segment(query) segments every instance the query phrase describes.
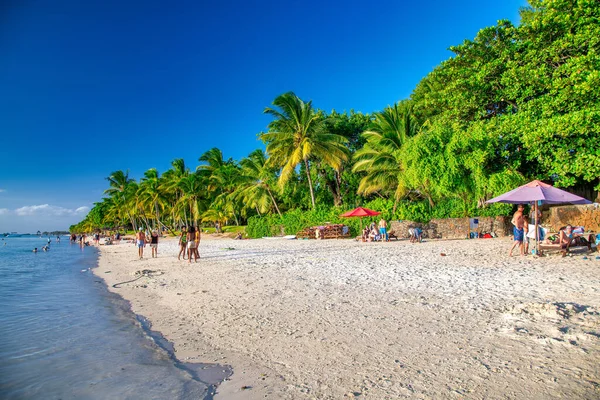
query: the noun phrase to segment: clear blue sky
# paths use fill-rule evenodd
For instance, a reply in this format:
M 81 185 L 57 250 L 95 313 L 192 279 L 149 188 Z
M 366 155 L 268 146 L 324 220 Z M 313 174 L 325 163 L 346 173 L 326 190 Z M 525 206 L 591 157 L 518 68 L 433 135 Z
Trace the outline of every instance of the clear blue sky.
M 86 208 L 101 198 L 109 173 L 122 168 L 138 179 L 149 167 L 164 172 L 174 158 L 182 158 L 194 170 L 201 154 L 212 147 L 220 148 L 226 157 L 241 158 L 260 146 L 256 135 L 265 129 L 270 119 L 261 112 L 278 95 L 290 90 L 324 110 L 373 112 L 408 96 L 422 77 L 451 55 L 447 48 L 473 38 L 479 30 L 504 18 L 519 23 L 518 10 L 526 0 L 511 0 L 487 3 L 476 0 L 409 2 L 397 1 L 239 1 L 225 2 L 191 1 L 154 1 L 6 0 L 0 3 L 0 161 L 0 232 L 15 230 L 64 229 L 83 218 Z

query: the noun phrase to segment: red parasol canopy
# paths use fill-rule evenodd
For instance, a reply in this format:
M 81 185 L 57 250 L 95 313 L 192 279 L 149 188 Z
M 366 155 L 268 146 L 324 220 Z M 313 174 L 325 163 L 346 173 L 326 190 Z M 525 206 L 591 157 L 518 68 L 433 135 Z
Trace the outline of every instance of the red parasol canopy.
M 361 207 L 360 207 L 355 208 L 355 209 L 342 214 L 341 216 L 344 217 L 360 217 L 375 216 L 380 214 L 380 212 Z

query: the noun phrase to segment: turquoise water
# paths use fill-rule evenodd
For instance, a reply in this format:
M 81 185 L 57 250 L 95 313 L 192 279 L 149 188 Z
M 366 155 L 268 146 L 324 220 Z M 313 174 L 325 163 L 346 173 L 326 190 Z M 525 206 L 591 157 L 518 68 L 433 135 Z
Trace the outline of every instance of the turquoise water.
M 151 330 L 143 318 L 132 313 L 126 301 L 107 291 L 104 282 L 90 272 L 97 262 L 97 250 L 91 247 L 80 248 L 63 237 L 61 243 L 52 242 L 49 252 L 31 253 L 34 247 L 41 249 L 47 238 L 8 238 L 0 242 L 0 381 L 0 398 L 9 399 L 211 399 L 215 389 L 215 385 L 231 373 L 228 368 L 217 365 L 183 364 L 174 359 L 168 342 Z

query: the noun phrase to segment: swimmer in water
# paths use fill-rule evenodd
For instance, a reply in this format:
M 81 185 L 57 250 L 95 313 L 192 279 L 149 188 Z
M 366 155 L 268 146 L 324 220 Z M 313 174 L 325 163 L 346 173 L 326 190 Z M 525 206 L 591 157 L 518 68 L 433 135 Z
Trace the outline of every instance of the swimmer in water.
M 37 247 L 35 248 L 34 248 L 32 252 L 35 253 L 37 253 L 38 249 L 37 251 Z

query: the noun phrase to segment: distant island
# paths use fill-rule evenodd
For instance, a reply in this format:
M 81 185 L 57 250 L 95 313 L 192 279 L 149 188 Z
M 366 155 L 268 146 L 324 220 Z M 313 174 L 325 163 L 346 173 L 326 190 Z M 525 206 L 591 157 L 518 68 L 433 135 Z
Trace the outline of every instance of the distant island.
M 9 237 L 34 236 L 48 236 L 65 235 L 70 233 L 67 231 L 50 231 L 52 232 L 45 231 L 43 232 L 39 231 L 35 234 L 31 233 L 27 233 L 9 232 L 2 233 L 3 238 L 4 237 Z

